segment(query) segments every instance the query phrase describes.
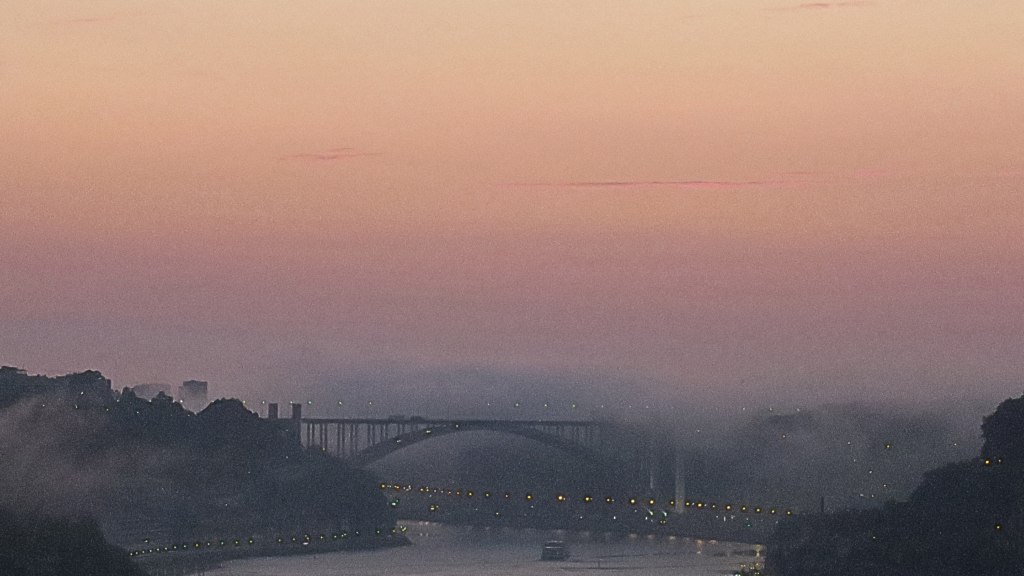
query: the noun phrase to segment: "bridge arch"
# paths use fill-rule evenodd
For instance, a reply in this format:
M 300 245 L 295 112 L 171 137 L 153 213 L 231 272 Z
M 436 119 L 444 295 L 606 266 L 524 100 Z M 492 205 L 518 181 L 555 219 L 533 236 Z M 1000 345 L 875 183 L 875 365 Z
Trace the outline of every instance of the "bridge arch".
M 308 449 L 319 449 L 357 467 L 364 467 L 404 448 L 439 437 L 469 431 L 485 431 L 521 437 L 575 456 L 593 465 L 596 470 L 604 470 L 615 481 L 648 488 L 660 498 L 678 495 L 674 454 L 665 451 L 665 439 L 636 428 L 607 421 L 572 420 L 429 419 L 417 417 L 394 416 L 387 418 L 347 418 L 337 419 L 303 418 L 295 410 L 289 427 L 297 441 Z
M 551 433 L 526 426 L 519 426 L 496 422 L 453 422 L 412 430 L 386 439 L 363 449 L 345 460 L 354 466 L 362 467 L 373 463 L 401 449 L 436 438 L 463 432 L 484 431 L 508 434 L 528 439 L 559 450 L 600 466 L 608 466 L 614 463 L 612 458 L 584 445 Z

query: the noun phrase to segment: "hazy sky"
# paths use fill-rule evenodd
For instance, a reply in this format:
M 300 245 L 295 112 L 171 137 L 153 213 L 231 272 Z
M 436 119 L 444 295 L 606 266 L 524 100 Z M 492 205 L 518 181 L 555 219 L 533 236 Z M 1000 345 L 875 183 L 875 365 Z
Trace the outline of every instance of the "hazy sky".
M 42 373 L 98 368 L 121 384 L 205 378 L 220 392 L 256 396 L 359 372 L 476 370 L 627 382 L 654 397 L 923 400 L 1020 393 L 1024 384 L 1024 15 L 1020 0 L 891 0 L 800 3 L 783 0 L 527 1 L 5 0 L 0 10 L 0 362 Z

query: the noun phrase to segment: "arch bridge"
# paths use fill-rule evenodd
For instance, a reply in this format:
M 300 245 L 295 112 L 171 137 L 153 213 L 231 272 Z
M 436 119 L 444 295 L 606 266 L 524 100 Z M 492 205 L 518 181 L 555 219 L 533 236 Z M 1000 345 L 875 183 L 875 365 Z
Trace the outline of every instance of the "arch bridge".
M 602 462 L 608 459 L 607 443 L 610 436 L 607 423 L 589 420 L 510 420 L 488 419 L 429 419 L 413 417 L 393 417 L 389 418 L 347 418 L 341 419 L 301 418 L 301 441 L 305 447 L 319 449 L 344 460 L 355 466 L 365 466 L 405 447 L 434 438 L 461 432 L 478 431 L 498 432 L 526 438 L 588 460 Z
M 641 489 L 663 501 L 674 500 L 681 503 L 685 498 L 681 461 L 677 461 L 674 449 L 666 436 L 651 431 L 606 420 L 445 419 L 399 416 L 384 418 L 302 418 L 300 408 L 293 407 L 293 431 L 306 449 L 318 449 L 357 467 L 367 466 L 403 448 L 436 438 L 462 432 L 486 431 L 519 436 L 559 450 L 597 465 L 611 477 L 624 481 L 632 488 Z

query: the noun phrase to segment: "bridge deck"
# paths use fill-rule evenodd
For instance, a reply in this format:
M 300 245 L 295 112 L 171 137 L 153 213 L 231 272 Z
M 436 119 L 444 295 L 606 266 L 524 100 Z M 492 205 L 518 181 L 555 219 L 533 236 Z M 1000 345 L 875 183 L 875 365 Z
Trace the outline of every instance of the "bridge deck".
M 321 424 L 374 424 L 378 425 L 389 424 L 440 425 L 458 424 L 470 426 L 475 425 L 541 426 L 600 426 L 603 422 L 595 420 L 520 420 L 498 419 L 460 419 L 450 418 L 446 419 L 424 418 L 310 418 L 304 417 L 300 420 L 304 423 Z

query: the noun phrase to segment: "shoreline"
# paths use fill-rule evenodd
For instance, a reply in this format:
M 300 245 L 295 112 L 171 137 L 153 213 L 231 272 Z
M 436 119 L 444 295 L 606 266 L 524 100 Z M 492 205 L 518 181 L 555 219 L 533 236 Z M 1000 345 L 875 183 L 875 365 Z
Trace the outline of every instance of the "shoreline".
M 150 576 L 183 576 L 200 573 L 219 567 L 221 563 L 237 559 L 314 554 L 383 549 L 411 545 L 400 529 L 396 528 L 387 533 L 367 535 L 341 533 L 339 534 L 297 537 L 286 539 L 280 538 L 257 541 L 253 539 L 247 542 L 235 541 L 228 543 L 200 542 L 187 546 L 171 545 L 141 550 L 129 551 L 130 558 Z

